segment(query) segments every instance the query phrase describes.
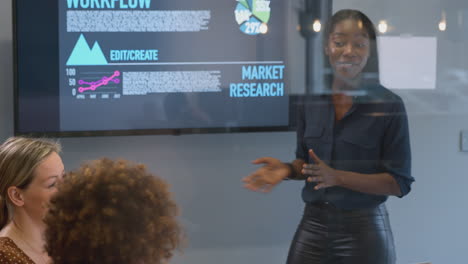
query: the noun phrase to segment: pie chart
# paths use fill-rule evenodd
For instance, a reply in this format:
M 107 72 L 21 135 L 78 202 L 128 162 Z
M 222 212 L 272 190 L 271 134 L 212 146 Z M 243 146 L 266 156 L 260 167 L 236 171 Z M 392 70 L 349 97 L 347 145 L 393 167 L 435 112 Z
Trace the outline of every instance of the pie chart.
M 242 32 L 248 35 L 266 34 L 268 31 L 268 26 L 267 24 L 270 18 L 271 9 L 270 8 L 270 0 L 237 0 L 238 3 L 235 10 L 235 18 Z

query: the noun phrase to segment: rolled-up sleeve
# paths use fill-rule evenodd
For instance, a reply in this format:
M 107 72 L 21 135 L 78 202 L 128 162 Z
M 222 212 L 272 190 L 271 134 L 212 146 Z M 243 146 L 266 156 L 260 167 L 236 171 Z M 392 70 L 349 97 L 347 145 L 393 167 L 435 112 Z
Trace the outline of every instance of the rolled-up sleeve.
M 383 166 L 383 170 L 389 173 L 394 177 L 400 188 L 401 192 L 400 198 L 406 195 L 410 192 L 412 183 L 415 181 L 411 174 L 411 155 L 409 131 L 407 114 L 403 102 L 399 97 L 398 100 L 390 105 L 391 108 L 386 117 L 385 128 L 382 144 L 382 148 L 381 165 Z

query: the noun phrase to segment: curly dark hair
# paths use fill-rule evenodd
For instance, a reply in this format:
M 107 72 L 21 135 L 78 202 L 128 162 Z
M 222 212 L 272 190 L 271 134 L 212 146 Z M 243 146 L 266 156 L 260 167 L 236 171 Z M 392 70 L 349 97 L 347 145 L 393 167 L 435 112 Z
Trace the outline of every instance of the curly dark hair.
M 176 218 L 178 209 L 164 181 L 148 172 L 144 165 L 135 165 L 123 160 L 113 161 L 106 158 L 82 165 L 78 170 L 66 174 L 63 181 L 59 186 L 59 191 L 51 198 L 49 211 L 44 220 L 47 226 L 45 234 L 46 242 L 46 249 L 54 264 L 95 263 L 106 264 L 157 263 L 163 263 L 171 257 L 174 250 L 180 248 L 181 238 L 181 229 Z

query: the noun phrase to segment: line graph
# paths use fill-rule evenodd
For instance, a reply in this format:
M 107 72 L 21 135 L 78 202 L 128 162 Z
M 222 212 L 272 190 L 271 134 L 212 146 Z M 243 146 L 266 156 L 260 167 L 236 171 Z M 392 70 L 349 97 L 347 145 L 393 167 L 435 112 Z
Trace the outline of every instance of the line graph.
M 83 80 L 79 80 L 78 83 L 80 85 L 90 85 L 87 87 L 82 87 L 82 86 L 78 88 L 78 93 L 82 93 L 89 90 L 94 91 L 101 86 L 108 85 L 110 81 L 116 84 L 120 83 L 120 79 L 116 78 L 116 77 L 120 76 L 120 72 L 119 71 L 115 71 L 113 75 L 109 76 L 103 76 L 100 80 L 92 82 L 88 82 Z

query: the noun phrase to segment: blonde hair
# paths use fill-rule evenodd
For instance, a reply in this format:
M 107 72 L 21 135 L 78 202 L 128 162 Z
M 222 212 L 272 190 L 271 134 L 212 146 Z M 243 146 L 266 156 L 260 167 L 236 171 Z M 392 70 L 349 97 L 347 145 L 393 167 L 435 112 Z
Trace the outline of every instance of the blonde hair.
M 34 176 L 33 173 L 36 167 L 47 157 L 54 152 L 59 154 L 61 147 L 58 143 L 47 140 L 21 137 L 11 137 L 4 142 L 0 147 L 0 229 L 4 227 L 7 224 L 11 217 L 13 212 L 13 207 L 8 197 L 8 187 L 15 186 L 22 189 L 27 188 Z

